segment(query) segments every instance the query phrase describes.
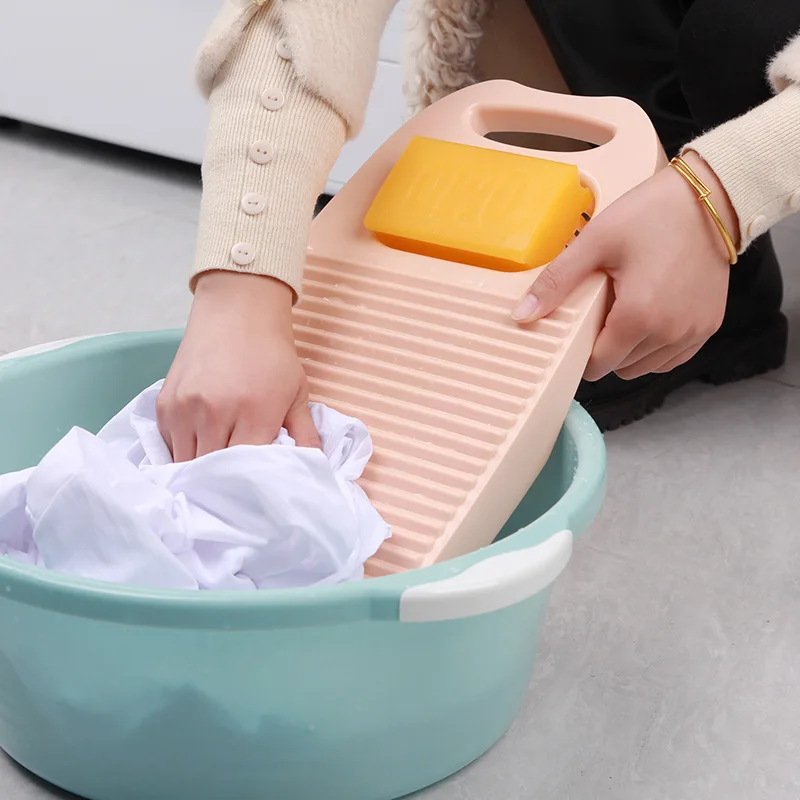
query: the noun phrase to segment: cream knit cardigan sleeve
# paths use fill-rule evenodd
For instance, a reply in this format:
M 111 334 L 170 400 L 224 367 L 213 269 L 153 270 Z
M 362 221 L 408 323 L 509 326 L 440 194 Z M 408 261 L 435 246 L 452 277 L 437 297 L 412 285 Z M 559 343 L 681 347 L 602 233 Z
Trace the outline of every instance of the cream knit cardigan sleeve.
M 203 192 L 194 275 L 215 269 L 261 274 L 285 281 L 299 296 L 307 236 L 315 201 L 344 142 L 360 130 L 378 59 L 378 42 L 396 0 L 227 0 L 202 45 L 197 64 L 198 82 L 210 105 L 210 122 L 203 167 Z M 687 144 L 712 166 L 727 189 L 740 222 L 741 249 L 783 217 L 800 208 L 800 35 L 771 63 L 769 76 L 777 93 L 769 102 Z
M 317 199 L 346 138 L 359 131 L 377 66 L 379 38 L 396 0 L 227 0 L 209 31 L 197 60 L 197 80 L 209 103 L 210 118 L 202 171 L 203 189 L 193 279 L 202 272 L 218 269 L 272 276 L 289 284 L 299 296 L 308 231 Z

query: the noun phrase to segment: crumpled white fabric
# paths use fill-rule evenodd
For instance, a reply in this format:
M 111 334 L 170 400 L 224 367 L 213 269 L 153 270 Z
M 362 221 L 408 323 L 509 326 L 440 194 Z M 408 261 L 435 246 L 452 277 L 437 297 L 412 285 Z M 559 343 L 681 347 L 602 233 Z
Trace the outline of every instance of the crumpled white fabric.
M 297 447 L 284 429 L 272 446 L 236 446 L 183 464 L 174 464 L 157 427 L 155 405 L 162 381 L 140 394 L 96 435 L 75 427 L 32 469 L 0 476 L 0 554 L 65 573 L 135 586 L 182 589 L 247 590 L 321 585 L 363 578 L 363 565 L 391 532 L 356 482 L 372 455 L 372 443 L 365 425 L 317 403 L 310 408 L 324 447 L 322 451 Z

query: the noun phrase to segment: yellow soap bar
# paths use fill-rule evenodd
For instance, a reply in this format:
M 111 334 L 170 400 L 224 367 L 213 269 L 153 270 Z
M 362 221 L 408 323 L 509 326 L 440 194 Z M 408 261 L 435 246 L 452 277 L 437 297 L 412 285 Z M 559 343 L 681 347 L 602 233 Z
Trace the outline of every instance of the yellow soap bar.
M 412 139 L 384 182 L 365 217 L 364 224 L 384 244 L 397 249 L 498 270 L 517 271 L 538 267 L 552 260 L 583 226 L 593 203 L 592 191 L 583 186 L 576 166 L 530 156 L 421 137 Z

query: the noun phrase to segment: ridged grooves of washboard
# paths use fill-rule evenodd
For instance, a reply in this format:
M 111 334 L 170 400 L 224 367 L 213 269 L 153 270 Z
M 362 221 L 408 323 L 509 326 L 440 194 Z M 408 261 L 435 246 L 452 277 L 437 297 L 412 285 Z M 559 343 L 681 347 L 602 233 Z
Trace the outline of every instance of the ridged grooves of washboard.
M 366 576 L 375 577 L 419 567 L 505 440 L 569 332 L 577 315 L 565 309 L 525 333 L 508 325 L 509 299 L 439 283 L 429 278 L 403 276 L 389 270 L 316 259 L 306 265 L 303 299 L 295 311 L 295 339 L 309 379 L 312 398 L 362 420 L 370 430 L 376 451 L 360 483 L 383 518 L 392 526 L 393 536 L 366 565 Z

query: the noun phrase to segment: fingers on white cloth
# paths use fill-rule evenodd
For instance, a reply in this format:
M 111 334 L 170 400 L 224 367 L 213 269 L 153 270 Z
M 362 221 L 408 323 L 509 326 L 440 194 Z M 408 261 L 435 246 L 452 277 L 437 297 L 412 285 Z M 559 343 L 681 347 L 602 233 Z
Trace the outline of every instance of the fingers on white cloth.
M 307 403 L 302 403 L 293 408 L 289 413 L 285 421 L 286 428 L 289 434 L 299 447 L 320 447 L 321 445 L 317 428 L 311 414 L 310 409 Z
M 372 454 L 372 443 L 364 424 L 326 407 L 312 404 L 310 414 L 324 450 L 300 448 L 284 429 L 272 445 L 231 447 L 185 463 L 174 463 L 157 427 L 155 405 L 160 383 L 142 393 L 95 436 L 79 428 L 71 430 L 34 469 L 0 477 L 0 553 L 57 571 L 110 582 L 159 588 L 247 590 L 319 585 L 363 578 L 363 564 L 391 533 L 356 482 Z

